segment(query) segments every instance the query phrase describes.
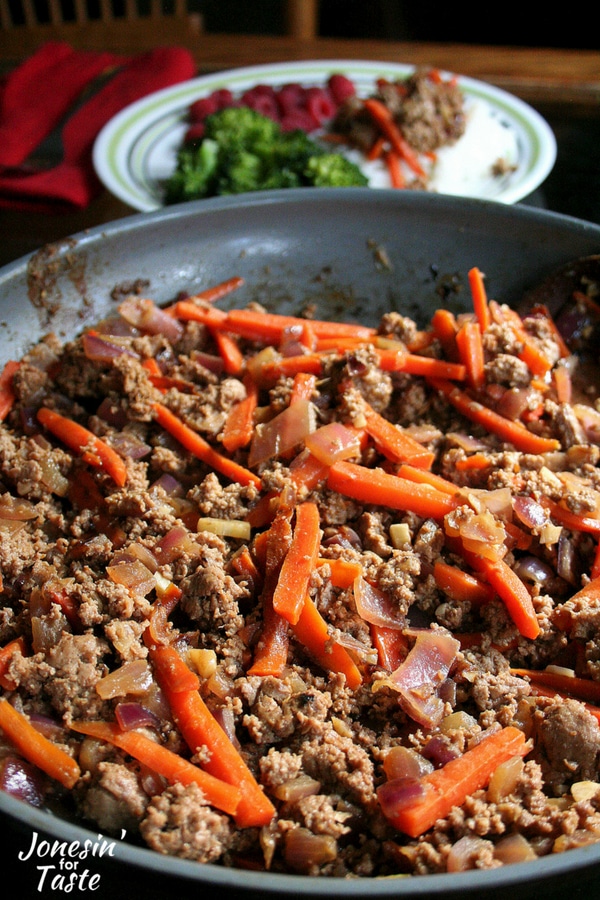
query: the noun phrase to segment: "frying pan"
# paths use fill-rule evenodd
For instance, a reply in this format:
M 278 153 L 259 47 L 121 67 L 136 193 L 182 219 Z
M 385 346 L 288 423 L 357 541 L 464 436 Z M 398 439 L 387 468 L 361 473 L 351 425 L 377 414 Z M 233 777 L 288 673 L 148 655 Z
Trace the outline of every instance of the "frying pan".
M 476 265 L 484 272 L 489 295 L 513 305 L 547 275 L 572 259 L 600 252 L 600 226 L 537 209 L 421 193 L 360 189 L 304 189 L 252 194 L 191 203 L 128 217 L 53 244 L 0 270 L 0 361 L 20 356 L 32 343 L 51 330 L 65 340 L 116 307 L 114 290 L 142 281 L 145 295 L 164 303 L 182 291 L 195 292 L 238 274 L 246 283 L 227 301 L 234 306 L 257 300 L 271 310 L 298 313 L 310 305 L 318 316 L 376 323 L 383 311 L 397 310 L 424 322 L 439 305 L 458 311 L 469 307 L 467 271 Z M 597 892 L 600 884 L 600 843 L 536 861 L 492 870 L 433 876 L 339 880 L 226 869 L 172 858 L 117 840 L 113 856 L 92 857 L 84 864 L 102 879 L 94 896 L 117 898 L 131 896 L 188 898 L 210 890 L 212 898 L 304 897 L 445 898 L 530 898 L 541 895 L 577 897 Z M 40 860 L 19 860 L 17 853 L 27 853 L 34 832 L 41 839 L 98 843 L 98 834 L 0 793 L 1 850 L 9 870 L 17 873 L 27 896 L 39 896 Z

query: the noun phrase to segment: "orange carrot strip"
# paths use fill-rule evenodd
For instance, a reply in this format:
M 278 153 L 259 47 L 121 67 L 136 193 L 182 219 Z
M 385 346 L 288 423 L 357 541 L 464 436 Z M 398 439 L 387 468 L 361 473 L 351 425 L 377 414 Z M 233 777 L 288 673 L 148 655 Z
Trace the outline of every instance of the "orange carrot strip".
M 473 267 L 468 273 L 469 284 L 471 291 L 474 313 L 483 333 L 490 324 L 490 314 L 487 295 L 484 280 L 484 275 L 477 267 Z
M 205 307 L 197 305 L 190 300 L 182 300 L 176 302 L 172 308 L 174 315 L 178 318 L 185 321 L 195 321 L 214 328 L 222 327 L 227 320 L 227 313 L 215 307 Z
M 244 279 L 240 276 L 233 276 L 192 296 L 188 298 L 189 302 L 206 302 L 211 303 L 228 295 L 239 288 L 244 284 Z
M 421 517 L 439 519 L 455 508 L 457 504 L 453 497 L 427 485 L 409 481 L 395 475 L 389 474 L 380 469 L 373 469 L 345 461 L 338 461 L 330 469 L 327 480 L 328 487 L 344 495 L 368 504 L 380 505 L 413 512 Z
M 14 653 L 18 650 L 24 657 L 26 654 L 26 643 L 24 637 L 21 636 L 12 640 L 0 649 L 0 685 L 6 690 L 11 691 L 16 688 L 15 683 L 8 677 L 7 672 Z
M 456 363 L 410 353 L 400 353 L 393 350 L 378 349 L 377 352 L 380 368 L 385 371 L 396 372 L 404 372 L 412 375 L 451 380 L 464 381 L 467 374 L 466 367 L 461 363 Z
M 558 364 L 553 371 L 553 380 L 558 402 L 561 403 L 570 403 L 572 398 L 572 380 L 567 366 L 563 364 Z
M 453 495 L 457 493 L 457 487 L 450 481 L 425 469 L 423 469 L 407 464 L 401 464 L 397 471 L 398 476 L 407 480 L 413 482 L 429 485 L 441 492 Z
M 384 148 L 386 143 L 384 136 L 378 136 L 370 148 L 365 155 L 369 161 L 374 161 L 382 157 Z
M 511 674 L 526 678 L 533 684 L 550 688 L 558 692 L 567 694 L 572 697 L 583 701 L 596 703 L 600 702 L 600 682 L 589 679 L 551 671 L 522 668 L 511 668 Z
M 495 592 L 490 585 L 482 581 L 471 574 L 459 568 L 438 560 L 434 565 L 433 575 L 437 585 L 442 590 L 451 598 L 458 601 L 467 601 L 476 606 L 489 601 L 495 597 Z
M 192 753 L 197 753 L 200 748 L 206 747 L 211 755 L 202 768 L 215 778 L 241 789 L 241 796 L 235 814 L 236 822 L 242 827 L 266 825 L 274 815 L 274 808 L 253 776 L 239 752 L 212 714 L 197 690 L 178 690 L 178 683 L 185 680 L 186 663 L 173 646 L 165 646 L 150 650 L 150 657 L 159 685 L 164 692 L 176 724 Z
M 318 567 L 329 566 L 331 572 L 330 577 L 331 584 L 335 587 L 344 588 L 348 588 L 352 586 L 356 578 L 363 573 L 362 567 L 360 563 L 353 562 L 340 558 L 328 558 L 318 557 L 317 564 Z
M 312 399 L 316 388 L 317 381 L 316 376 L 312 373 L 300 372 L 295 375 L 289 402 L 291 405 L 301 399 L 309 401 Z
M 246 387 L 246 397 L 234 405 L 229 413 L 224 426 L 221 440 L 224 447 L 229 453 L 233 453 L 239 449 L 248 445 L 252 438 L 254 427 L 254 416 L 258 403 L 258 388 L 252 379 L 248 378 L 244 380 Z
M 484 357 L 481 328 L 478 322 L 473 319 L 467 319 L 459 328 L 456 335 L 456 342 L 460 358 L 466 369 L 467 380 L 471 386 L 476 389 L 482 386 L 485 380 Z
M 406 182 L 401 165 L 401 158 L 398 152 L 394 149 L 390 149 L 384 153 L 384 159 L 390 179 L 391 187 L 395 189 L 400 189 L 405 188 Z
M 319 510 L 316 503 L 308 501 L 297 505 L 295 513 L 295 521 L 291 542 L 282 564 L 273 595 L 273 606 L 276 612 L 293 625 L 298 622 L 312 573 L 316 569 L 321 535 Z
M 305 354 L 300 354 L 296 356 L 282 357 L 280 359 L 266 362 L 261 367 L 261 374 L 263 379 L 274 381 L 282 376 L 295 377 L 298 373 L 311 374 L 317 376 L 321 375 L 323 368 L 323 363 L 326 358 L 331 356 L 331 351 L 314 351 L 316 352 Z
M 543 376 L 551 369 L 552 363 L 527 332 L 521 316 L 514 310 L 507 307 L 500 308 L 498 304 L 494 304 L 495 317 L 508 323 L 522 346 L 517 355 L 522 361 L 526 363 L 533 375 Z
M 505 441 L 513 444 L 515 448 L 524 452 L 539 454 L 559 449 L 560 445 L 557 440 L 540 436 L 530 432 L 521 423 L 507 419 L 473 399 L 465 392 L 449 381 L 438 379 L 431 379 L 431 386 L 443 393 L 451 404 L 467 418 L 476 423 L 481 425 Z
M 24 758 L 68 789 L 73 788 L 81 774 L 79 766 L 75 759 L 35 729 L 26 715 L 18 711 L 3 697 L 0 701 L 0 728 L 6 737 L 15 747 Z
M 157 422 L 190 452 L 217 471 L 234 481 L 244 485 L 253 484 L 260 489 L 261 483 L 260 478 L 249 470 L 221 454 L 213 448 L 197 433 L 193 431 L 177 416 L 162 404 L 157 403 L 153 405 Z
M 593 580 L 600 578 L 600 541 L 599 539 L 596 549 L 590 573 Z
M 291 514 L 287 509 L 278 511 L 268 531 L 263 539 L 265 575 L 261 597 L 263 621 L 261 634 L 255 650 L 253 663 L 248 673 L 252 675 L 280 675 L 287 663 L 289 640 L 288 622 L 274 610 L 273 596 L 281 568 L 292 541 Z M 255 552 L 260 556 L 260 543 L 255 541 Z
M 311 597 L 307 594 L 304 600 L 300 617 L 297 623 L 292 626 L 293 634 L 318 664 L 328 671 L 336 672 L 345 675 L 348 687 L 355 690 L 362 682 L 362 677 L 358 668 L 345 648 L 331 640 L 326 622 L 321 615 Z
M 0 422 L 4 420 L 14 405 L 15 399 L 15 395 L 13 387 L 13 376 L 20 366 L 20 362 L 9 360 L 5 364 L 0 375 Z
M 571 355 L 570 351 L 551 314 L 547 306 L 540 304 L 536 304 L 531 310 L 531 315 L 539 315 L 543 316 L 551 330 L 554 339 L 557 345 L 560 349 L 560 354 L 561 358 L 565 358 Z
M 212 337 L 216 344 L 219 354 L 223 360 L 225 373 L 232 375 L 237 375 L 241 373 L 244 367 L 244 356 L 237 342 L 231 335 L 226 332 L 214 327 L 210 327 L 209 330 Z
M 75 452 L 81 454 L 85 462 L 103 470 L 112 477 L 118 487 L 123 487 L 127 479 L 127 469 L 124 461 L 107 443 L 99 438 L 86 428 L 78 423 L 47 408 L 41 407 L 37 414 L 38 421 L 55 436 Z
M 441 344 L 444 354 L 449 361 L 458 362 L 458 353 L 456 344 L 457 324 L 455 315 L 449 310 L 438 308 L 434 313 L 431 319 L 431 325 L 433 332 Z
M 411 464 L 416 467 L 430 469 L 436 455 L 424 447 L 409 434 L 393 424 L 374 409 L 368 402 L 364 401 L 362 409 L 366 423 L 366 431 L 375 442 L 381 453 L 392 461 Z
M 467 797 L 486 786 L 498 765 L 516 756 L 525 756 L 531 749 L 522 731 L 510 725 L 484 738 L 471 749 L 420 779 L 424 793 L 405 803 L 395 810 L 389 809 L 388 817 L 394 827 L 415 839 L 433 826 L 438 819 L 445 818 L 453 807 L 462 805 Z M 381 800 L 386 793 L 386 784 L 378 792 Z
M 237 309 L 229 312 L 223 326 L 229 331 L 247 339 L 267 343 L 279 343 L 283 336 L 284 331 L 292 327 L 301 327 L 307 322 L 304 318 L 272 313 L 260 312 L 249 309 Z M 315 337 L 359 337 L 364 340 L 369 340 L 375 332 L 374 328 L 348 323 L 341 323 L 310 319 L 310 325 Z
M 580 699 L 567 692 L 557 690 L 537 683 L 531 682 L 532 693 L 536 696 L 540 696 L 552 698 L 569 699 Z M 580 700 L 585 709 L 600 723 L 600 707 Z
M 325 480 L 329 472 L 329 466 L 323 462 L 305 449 L 293 460 L 290 466 L 290 477 L 296 487 L 299 488 L 303 487 L 307 490 L 313 490 L 317 485 Z
M 600 534 L 600 518 L 594 518 L 590 516 L 585 516 L 574 512 L 547 498 L 541 500 L 542 505 L 549 511 L 551 516 L 571 531 L 579 531 L 594 534 Z
M 75 731 L 114 745 L 156 773 L 162 776 L 171 784 L 186 784 L 197 783 L 209 804 L 230 815 L 235 815 L 241 801 L 241 790 L 236 786 L 205 771 L 156 741 L 135 730 L 121 731 L 116 724 L 100 721 L 80 722 L 71 723 L 71 728 Z
M 469 553 L 469 558 L 475 570 L 484 577 L 488 584 L 493 588 L 504 603 L 514 623 L 523 637 L 533 640 L 539 636 L 540 628 L 531 597 L 526 586 L 519 577 L 504 560 L 490 560 Z
M 390 111 L 382 102 L 375 98 L 367 98 L 364 102 L 364 106 L 377 126 L 388 140 L 395 151 L 419 177 L 425 177 L 426 173 L 420 163 L 416 154 L 403 136 Z

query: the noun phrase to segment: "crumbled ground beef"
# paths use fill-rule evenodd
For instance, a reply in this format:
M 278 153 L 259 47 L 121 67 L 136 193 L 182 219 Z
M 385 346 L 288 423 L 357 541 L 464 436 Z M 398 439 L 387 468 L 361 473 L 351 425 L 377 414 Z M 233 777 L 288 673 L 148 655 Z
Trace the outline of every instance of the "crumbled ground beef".
M 118 328 L 118 353 L 98 362 L 81 336 L 62 345 L 52 336 L 28 353 L 14 380 L 15 402 L 0 425 L 0 572 L 1 699 L 34 723 L 80 768 L 71 796 L 83 820 L 112 834 L 122 829 L 157 852 L 205 863 L 332 877 L 371 877 L 502 866 L 509 853 L 504 841 L 517 836 L 523 857 L 554 853 L 600 838 L 600 716 L 595 702 L 600 678 L 600 602 L 596 524 L 600 515 L 598 400 L 580 389 L 572 359 L 565 359 L 548 323 L 539 314 L 519 332 L 500 303 L 482 337 L 483 369 L 472 383 L 467 368 L 442 379 L 437 363 L 459 365 L 435 333 L 396 313 L 385 314 L 378 330 L 323 356 L 321 370 L 289 374 L 318 358 L 310 351 L 291 358 L 243 333 L 237 337 L 244 360 L 242 371 L 221 374 L 202 365 L 219 354 L 209 329 L 198 323 L 182 323 L 179 340 Z M 207 788 L 118 743 L 130 731 L 195 772 L 213 767 L 216 752 L 207 733 L 188 739 L 179 701 L 196 695 L 272 808 L 266 820 L 248 825 L 219 807 Z M 397 822 L 385 804 L 385 787 L 420 792 L 426 773 L 438 773 L 495 737 L 517 732 L 523 748 L 415 835 Z M 405 123 L 420 104 L 433 118 L 417 137 L 422 146 L 460 134 L 461 107 L 454 87 L 437 88 L 422 73 L 411 83 Z M 115 452 L 125 471 L 121 480 L 89 444 L 78 452 L 34 417 L 42 405 L 75 420 Z M 319 530 L 309 552 L 310 571 L 301 583 L 303 553 L 287 575 L 282 567 L 293 558 L 301 503 L 317 514 Z M 161 668 L 159 650 L 167 647 L 183 665 L 186 678 L 173 684 Z M 234 416 L 253 401 L 251 430 L 236 441 Z M 532 371 L 526 340 L 546 359 L 550 374 Z M 557 387 L 556 366 L 571 373 L 571 397 Z M 476 419 L 481 408 L 500 416 L 500 430 Z M 177 418 L 174 432 L 156 420 L 164 407 Z M 448 379 L 463 399 L 457 407 L 447 399 Z M 249 455 L 259 442 L 268 448 L 253 467 Z M 367 486 L 369 477 L 381 479 L 381 493 Z M 434 376 L 410 371 L 417 363 Z

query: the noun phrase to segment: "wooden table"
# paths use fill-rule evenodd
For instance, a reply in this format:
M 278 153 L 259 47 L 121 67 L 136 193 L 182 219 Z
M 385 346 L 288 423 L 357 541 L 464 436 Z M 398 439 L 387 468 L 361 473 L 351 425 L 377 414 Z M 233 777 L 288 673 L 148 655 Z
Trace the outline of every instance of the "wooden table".
M 596 220 L 596 207 L 600 217 L 600 188 L 597 171 L 600 121 L 600 53 L 592 51 L 540 49 L 447 44 L 318 38 L 301 41 L 288 37 L 220 34 L 200 34 L 185 40 L 197 63 L 199 74 L 253 64 L 311 59 L 370 60 L 431 65 L 477 78 L 507 90 L 529 103 L 545 115 L 559 138 L 559 156 L 556 169 L 548 181 L 549 197 L 535 198 L 537 202 L 563 213 Z M 135 212 L 107 193 L 103 194 L 84 211 L 57 215 L 37 215 L 0 209 L 0 264 L 7 263 L 52 241 Z M 117 31 L 108 30 L 105 35 L 107 49 L 127 53 L 133 52 Z M 98 49 L 98 37 L 70 31 L 74 46 Z M 153 34 L 141 30 L 136 41 L 136 53 L 150 46 Z M 0 33 L 0 65 L 5 69 L 19 61 L 3 50 Z

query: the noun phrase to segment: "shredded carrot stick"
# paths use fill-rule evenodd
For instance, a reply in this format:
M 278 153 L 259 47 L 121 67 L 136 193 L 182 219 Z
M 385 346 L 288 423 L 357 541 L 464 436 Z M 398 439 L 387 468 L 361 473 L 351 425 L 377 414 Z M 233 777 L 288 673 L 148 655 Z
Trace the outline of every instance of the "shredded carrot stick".
M 553 365 L 541 348 L 537 346 L 535 342 L 528 333 L 521 317 L 516 311 L 506 306 L 501 307 L 494 303 L 495 318 L 505 322 L 510 326 L 521 345 L 521 349 L 516 354 L 522 361 L 526 363 L 533 375 L 544 376 Z
M 409 481 L 428 485 L 443 493 L 454 495 L 457 493 L 457 487 L 450 481 L 427 470 L 406 463 L 400 465 L 397 471 L 398 476 Z
M 373 161 L 380 159 L 382 157 L 384 149 L 386 142 L 384 136 L 378 136 L 373 143 L 365 155 L 368 160 Z
M 210 327 L 217 328 L 222 327 L 227 320 L 227 313 L 215 307 L 206 307 L 197 305 L 189 300 L 180 300 L 175 303 L 172 308 L 174 316 L 184 321 L 195 321 Z
M 567 366 L 563 364 L 558 364 L 553 371 L 553 380 L 557 398 L 559 403 L 570 403 L 572 398 L 572 380 Z
M 103 470 L 112 477 L 118 487 L 123 487 L 127 480 L 127 469 L 124 461 L 106 442 L 99 438 L 86 428 L 67 417 L 47 408 L 43 407 L 38 410 L 37 417 L 39 421 L 43 426 L 72 450 L 81 455 L 85 462 Z
M 476 606 L 490 601 L 495 595 L 495 591 L 486 583 L 458 567 L 439 560 L 434 563 L 433 574 L 437 586 L 453 599 L 459 601 L 467 601 Z
M 177 726 L 192 753 L 197 753 L 203 746 L 209 750 L 209 759 L 203 763 L 204 770 L 214 777 L 239 789 L 242 795 L 235 813 L 236 823 L 242 827 L 266 825 L 273 817 L 274 809 L 237 749 L 210 711 L 197 690 L 183 690 L 178 687 L 185 682 L 187 665 L 174 647 L 166 646 L 150 650 L 150 657 L 159 685 L 164 692 Z
M 343 495 L 348 496 L 367 504 L 380 505 L 413 512 L 421 517 L 439 519 L 455 508 L 457 504 L 453 497 L 426 484 L 420 484 L 385 472 L 381 469 L 373 469 L 345 461 L 338 461 L 330 468 L 327 480 L 328 487 Z
M 432 386 L 444 394 L 450 403 L 467 418 L 476 423 L 481 425 L 505 441 L 513 444 L 515 448 L 524 452 L 539 454 L 559 449 L 560 445 L 558 441 L 552 438 L 547 438 L 534 434 L 519 422 L 507 419 L 489 408 L 471 398 L 468 394 L 449 381 L 438 379 L 431 379 Z
M 236 309 L 230 311 L 222 327 L 229 331 L 249 340 L 259 341 L 269 344 L 279 344 L 286 329 L 293 327 L 302 327 L 307 320 L 297 317 L 273 313 L 255 311 L 251 309 Z M 350 323 L 340 323 L 310 319 L 310 326 L 316 338 L 327 337 L 359 337 L 364 340 L 370 340 L 375 333 L 375 329 Z
M 365 419 L 367 432 L 373 440 L 382 454 L 392 461 L 410 464 L 418 468 L 430 469 L 436 455 L 424 447 L 409 434 L 386 419 L 371 406 L 367 401 L 363 401 L 361 409 Z
M 297 488 L 303 488 L 310 491 L 317 487 L 320 483 L 324 482 L 329 472 L 330 467 L 305 449 L 290 463 L 290 476 L 292 481 Z
M 445 356 L 449 361 L 458 362 L 458 352 L 456 344 L 456 336 L 458 328 L 455 315 L 449 310 L 438 308 L 435 311 L 431 319 L 431 326 L 435 336 L 441 344 Z
M 554 671 L 538 670 L 517 667 L 510 670 L 511 674 L 528 679 L 532 684 L 549 688 L 562 694 L 566 694 L 576 699 L 597 704 L 600 702 L 600 682 L 595 681 Z
M 185 759 L 158 742 L 135 730 L 123 731 L 115 724 L 101 721 L 80 721 L 71 723 L 72 730 L 111 744 L 121 749 L 154 772 L 162 776 L 171 784 L 179 783 L 185 785 L 196 783 L 200 788 L 209 804 L 227 814 L 234 815 L 239 807 L 242 793 L 239 787 L 216 777 Z
M 312 500 L 297 505 L 295 512 L 295 521 L 290 546 L 283 560 L 273 595 L 273 606 L 275 611 L 294 626 L 298 622 L 311 577 L 316 567 L 320 545 L 321 534 L 319 508 Z
M 542 498 L 540 502 L 549 512 L 552 517 L 571 531 L 579 531 L 592 534 L 600 534 L 600 518 L 595 518 L 591 516 L 585 516 L 579 513 L 575 513 L 556 502 L 546 498 Z
M 348 687 L 354 690 L 362 683 L 362 677 L 358 668 L 345 648 L 331 640 L 326 622 L 321 615 L 311 597 L 307 594 L 303 602 L 301 615 L 297 623 L 291 627 L 295 637 L 304 647 L 312 658 L 327 671 L 340 673 L 345 676 Z
M 300 372 L 295 375 L 289 402 L 292 405 L 299 400 L 311 401 L 314 395 L 316 388 L 317 381 L 316 376 L 312 373 Z
M 229 453 L 233 453 L 250 443 L 254 428 L 254 417 L 258 403 L 258 389 L 253 379 L 247 377 L 243 379 L 246 389 L 246 397 L 232 407 L 227 417 L 223 430 L 221 439 L 224 447 Z
M 323 368 L 323 363 L 326 358 L 331 356 L 331 351 L 316 351 L 308 354 L 300 354 L 296 356 L 282 357 L 276 360 L 271 360 L 264 363 L 261 367 L 261 375 L 263 380 L 267 381 L 273 381 L 283 376 L 294 377 L 298 374 L 311 374 L 315 376 L 321 375 Z
M 280 508 L 263 540 L 265 551 L 263 589 L 261 593 L 261 599 L 263 620 L 261 633 L 255 650 L 253 663 L 247 674 L 256 675 L 280 675 L 287 663 L 289 643 L 289 633 L 288 622 L 274 610 L 273 597 L 282 565 L 292 542 L 291 512 Z
M 68 789 L 73 788 L 81 774 L 79 766 L 75 759 L 35 729 L 27 716 L 16 710 L 6 699 L 0 698 L 0 728 L 6 737 L 24 758 Z
M 380 130 L 390 143 L 393 149 L 419 177 L 425 177 L 426 173 L 420 163 L 416 154 L 403 136 L 390 111 L 382 102 L 375 98 L 368 98 L 363 101 L 364 107 Z
M 474 313 L 482 332 L 486 330 L 490 323 L 490 314 L 487 293 L 485 286 L 483 273 L 476 267 L 472 267 L 468 273 L 468 278 L 471 291 Z
M 330 558 L 318 557 L 317 564 L 318 567 L 328 566 L 330 570 L 330 579 L 331 583 L 334 587 L 345 588 L 350 588 L 358 576 L 362 574 L 363 569 L 360 563 L 354 562 L 340 558 Z
M 228 295 L 239 288 L 244 285 L 244 279 L 240 276 L 233 276 L 188 298 L 188 302 L 202 302 L 211 303 Z
M 13 385 L 13 379 L 14 375 L 21 365 L 18 361 L 9 360 L 5 364 L 0 375 L 0 422 L 4 420 L 14 405 L 15 399 L 15 395 Z
M 260 489 L 261 483 L 260 478 L 249 470 L 221 454 L 213 448 L 197 433 L 192 430 L 177 416 L 162 404 L 157 403 L 153 406 L 157 422 L 191 453 L 213 468 L 233 481 L 243 485 L 253 484 Z
M 379 364 L 382 370 L 392 372 L 402 372 L 413 375 L 441 379 L 464 381 L 468 372 L 464 364 L 452 362 L 410 353 L 398 353 L 392 350 L 379 349 L 377 353 L 379 360 Z
M 386 166 L 390 179 L 391 187 L 395 189 L 401 189 L 406 187 L 406 181 L 402 169 L 401 158 L 399 154 L 395 149 L 391 148 L 383 154 Z
M 536 615 L 531 596 L 526 586 L 510 566 L 503 560 L 489 560 L 470 553 L 468 557 L 475 570 L 484 577 L 487 582 L 495 591 L 504 603 L 514 623 L 523 637 L 533 640 L 540 634 L 540 626 Z
M 386 803 L 386 797 L 395 790 L 393 780 L 379 788 L 378 794 L 384 813 L 394 827 L 415 839 L 431 828 L 438 819 L 445 818 L 453 807 L 462 805 L 468 796 L 485 787 L 498 765 L 517 756 L 525 756 L 531 749 L 522 731 L 510 725 L 484 738 L 472 748 L 442 767 L 422 777 L 419 782 L 423 792 L 394 807 L 393 802 Z
M 484 353 L 482 339 L 482 332 L 479 322 L 472 319 L 466 319 L 459 328 L 456 335 L 456 343 L 460 358 L 465 367 L 467 380 L 474 389 L 480 388 L 483 384 L 485 379 L 484 358 Z
M 21 636 L 8 642 L 5 646 L 0 649 L 0 686 L 9 691 L 14 690 L 16 686 L 12 679 L 9 678 L 7 672 L 13 656 L 17 651 L 24 656 L 26 655 L 26 644 L 24 636 Z
M 598 540 L 590 574 L 593 581 L 600 578 L 600 540 Z
M 243 370 L 245 362 L 243 353 L 235 339 L 228 333 L 216 327 L 210 327 L 209 330 L 212 337 L 216 344 L 219 354 L 223 360 L 224 370 L 227 374 L 234 375 L 239 375 Z
M 531 315 L 541 315 L 546 321 L 552 333 L 553 338 L 560 349 L 560 355 L 562 359 L 572 355 L 551 314 L 547 306 L 540 304 L 536 304 L 531 310 Z
M 600 707 L 582 700 L 566 691 L 560 691 L 547 686 L 531 681 L 531 689 L 534 696 L 539 696 L 551 698 L 570 699 L 578 699 L 589 713 L 600 723 Z

